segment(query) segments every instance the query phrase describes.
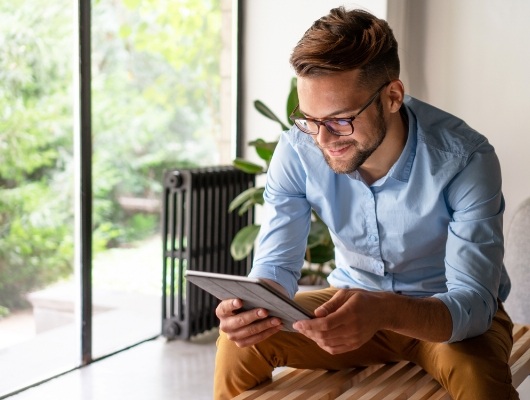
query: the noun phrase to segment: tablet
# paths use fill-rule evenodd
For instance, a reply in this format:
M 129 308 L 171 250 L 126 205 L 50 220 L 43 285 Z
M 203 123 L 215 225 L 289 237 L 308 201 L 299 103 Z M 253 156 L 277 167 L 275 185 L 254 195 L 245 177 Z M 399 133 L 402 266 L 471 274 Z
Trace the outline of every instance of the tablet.
M 269 316 L 279 317 L 283 323 L 283 330 L 297 332 L 291 325 L 296 321 L 314 318 L 313 313 L 305 309 L 288 297 L 263 280 L 259 279 L 241 276 L 189 270 L 184 273 L 187 280 L 208 292 L 221 300 L 232 299 L 238 298 L 242 300 L 243 304 L 242 309 L 247 310 L 258 308 L 263 308 L 269 311 Z

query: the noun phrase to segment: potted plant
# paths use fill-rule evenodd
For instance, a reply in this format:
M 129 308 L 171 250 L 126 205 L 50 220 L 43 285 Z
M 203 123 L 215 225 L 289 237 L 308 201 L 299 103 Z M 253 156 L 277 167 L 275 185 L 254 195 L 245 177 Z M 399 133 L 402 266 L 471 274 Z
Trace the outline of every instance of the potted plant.
M 305 264 L 302 270 L 302 276 L 298 284 L 312 286 L 325 284 L 327 276 L 334 267 L 334 245 L 327 227 L 316 213 L 312 210 L 310 233 L 308 237 L 305 258 Z M 265 165 L 260 165 L 244 159 L 238 158 L 234 160 L 233 165 L 237 168 L 248 173 L 259 175 L 266 173 L 278 141 L 268 142 L 262 139 L 258 139 L 249 143 L 249 146 L 254 147 L 257 154 Z M 235 260 L 242 260 L 251 253 L 260 228 L 257 223 L 243 228 L 237 233 L 231 244 L 231 253 Z M 229 207 L 230 212 L 237 210 L 241 216 L 251 208 L 264 203 L 263 197 L 264 187 L 252 187 L 239 194 L 231 203 Z M 254 103 L 256 110 L 266 117 L 278 123 L 283 131 L 288 130 L 290 124 L 286 124 L 261 101 L 257 100 Z M 298 102 L 296 83 L 296 78 L 292 78 L 290 88 L 286 103 L 287 121 L 291 111 L 295 108 Z

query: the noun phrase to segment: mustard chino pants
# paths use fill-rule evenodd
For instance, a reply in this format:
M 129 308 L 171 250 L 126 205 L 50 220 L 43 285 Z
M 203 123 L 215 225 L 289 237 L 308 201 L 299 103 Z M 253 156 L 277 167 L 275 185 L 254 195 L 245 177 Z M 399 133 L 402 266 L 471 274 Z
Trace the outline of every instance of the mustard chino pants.
M 332 355 L 323 350 L 314 342 L 301 334 L 281 331 L 257 345 L 245 348 L 239 348 L 222 333 L 218 339 L 214 383 L 214 400 L 231 399 L 238 394 L 271 378 L 273 369 L 282 366 L 307 369 L 319 369 L 334 370 L 406 360 L 416 363 L 434 377 L 450 394 L 454 400 L 505 400 L 520 399 L 511 382 L 511 373 L 508 362 L 513 342 L 512 335 L 513 323 L 499 303 L 499 309 L 495 316 L 490 329 L 482 335 L 455 343 L 432 343 L 411 338 L 389 331 L 380 331 L 368 342 L 359 349 L 339 355 Z M 321 290 L 296 294 L 296 301 L 306 308 L 313 310 L 333 296 L 337 289 L 329 288 Z

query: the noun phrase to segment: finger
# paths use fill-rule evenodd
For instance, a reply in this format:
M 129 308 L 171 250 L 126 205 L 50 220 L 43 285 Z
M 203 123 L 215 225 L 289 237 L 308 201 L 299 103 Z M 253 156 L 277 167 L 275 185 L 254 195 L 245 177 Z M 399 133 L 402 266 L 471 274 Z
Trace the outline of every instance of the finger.
M 334 340 L 339 339 L 345 337 L 349 337 L 351 332 L 351 334 L 357 334 L 343 325 L 338 326 L 330 329 L 318 327 L 312 327 L 309 329 L 305 329 L 299 330 L 299 333 L 305 334 L 306 336 L 310 337 L 315 340 L 318 339 L 325 339 Z
M 293 324 L 293 328 L 300 332 L 305 331 L 311 331 L 326 332 L 339 327 L 343 325 L 344 319 L 340 316 L 335 313 L 326 316 L 307 320 L 303 320 L 297 321 Z
M 349 336 L 338 336 L 333 338 L 327 337 L 315 337 L 311 339 L 315 341 L 317 345 L 331 354 L 337 354 L 342 353 L 348 351 L 352 351 L 362 346 L 366 342 L 361 338 L 353 338 Z
M 243 305 L 242 301 L 239 299 L 230 299 L 228 300 L 224 300 L 220 302 L 216 309 L 216 316 L 220 319 L 229 316 L 234 315 L 234 312 L 242 307 Z
M 246 347 L 254 345 L 264 340 L 278 332 L 282 327 L 281 323 L 278 325 L 272 325 L 272 318 L 270 323 L 266 329 L 262 330 L 255 334 L 250 336 L 245 336 L 240 338 L 234 339 L 228 338 L 235 342 L 238 347 Z M 276 321 L 281 322 L 277 318 Z
M 304 332 L 300 332 L 310 339 L 314 341 L 318 346 L 327 352 L 331 354 L 339 354 L 351 350 L 355 349 L 355 346 L 349 342 L 348 338 L 332 338 L 322 337 L 315 335 L 314 331 L 306 331 Z
M 241 332 L 247 336 L 255 334 L 264 329 L 271 327 L 263 324 L 258 324 L 257 321 L 268 319 L 269 321 L 274 319 L 274 326 L 278 325 L 282 322 L 277 318 L 268 318 L 268 314 L 267 310 L 259 308 L 234 314 L 220 319 L 220 329 L 227 333 L 232 333 Z M 264 327 L 261 329 L 258 327 Z
M 324 317 L 333 313 L 339 310 L 349 298 L 353 293 L 352 291 L 340 290 L 335 293 L 333 297 L 323 304 L 317 308 L 314 312 L 317 317 Z

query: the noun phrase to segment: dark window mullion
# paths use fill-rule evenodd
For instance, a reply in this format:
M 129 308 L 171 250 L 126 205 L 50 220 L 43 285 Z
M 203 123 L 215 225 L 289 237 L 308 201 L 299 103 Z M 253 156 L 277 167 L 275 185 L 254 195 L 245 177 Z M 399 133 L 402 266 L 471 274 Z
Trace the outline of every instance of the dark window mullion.
M 80 222 L 78 242 L 80 258 L 81 296 L 81 361 L 83 366 L 92 362 L 92 283 L 91 279 L 92 265 L 92 136 L 91 113 L 91 0 L 79 0 L 79 97 L 80 139 L 78 143 L 80 147 L 79 151 L 80 185 L 76 190 L 80 190 L 80 209 L 76 211 L 80 213 Z

